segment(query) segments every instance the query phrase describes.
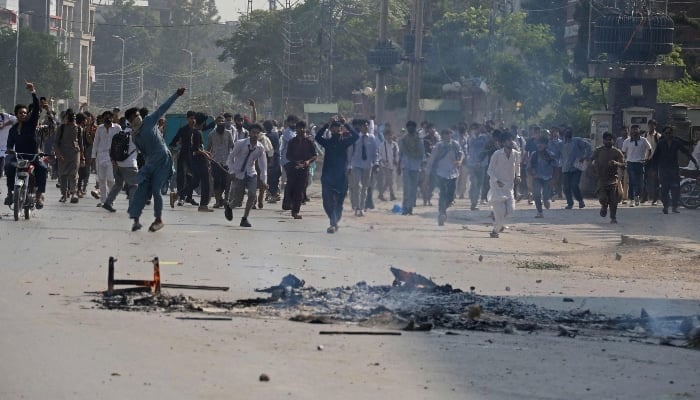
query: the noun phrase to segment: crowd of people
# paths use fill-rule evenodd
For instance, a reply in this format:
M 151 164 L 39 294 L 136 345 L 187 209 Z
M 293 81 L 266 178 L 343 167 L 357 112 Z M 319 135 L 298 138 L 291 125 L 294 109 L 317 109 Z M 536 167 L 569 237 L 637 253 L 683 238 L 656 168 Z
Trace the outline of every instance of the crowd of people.
M 250 212 L 278 202 L 295 219 L 302 219 L 301 208 L 309 199 L 306 191 L 313 179 L 317 162 L 322 164 L 321 182 L 323 206 L 329 220 L 328 234 L 337 233 L 348 191 L 355 218 L 374 208 L 374 201 L 396 201 L 401 186 L 402 203 L 393 207 L 403 215 L 412 215 L 419 201 L 431 208 L 435 188 L 438 192 L 438 225 L 445 225 L 448 209 L 459 199 L 467 199 L 471 211 L 488 204 L 494 222 L 490 237 L 498 238 L 517 201 L 525 200 L 536 207 L 535 218 L 543 218 L 554 200 L 565 200 L 565 209 L 586 208 L 580 187 L 582 174 L 590 167 L 595 180 L 601 218 L 610 215 L 610 223 L 617 223 L 617 205 L 663 204 L 662 213 L 679 212 L 679 152 L 686 155 L 697 170 L 700 144 L 691 153 L 685 143 L 668 126 L 659 133 L 655 121 L 649 121 L 646 132 L 636 125 L 623 128 L 618 137 L 607 131 L 603 136 L 603 146 L 593 149 L 589 141 L 576 136 L 570 127 L 557 126 L 546 129 L 534 125 L 525 130 L 497 126 L 493 121 L 457 125 L 438 131 L 433 123 L 408 121 L 398 133 L 389 123 L 377 124 L 373 118 L 348 121 L 339 114 L 317 127 L 289 114 L 282 125 L 273 120 L 258 121 L 254 100 L 249 100 L 251 117 L 226 112 L 213 118 L 203 112 L 187 111 L 187 121 L 168 143 L 165 137 L 165 113 L 186 90 L 181 87 L 154 112 L 136 108 L 107 110 L 96 116 L 86 110 L 67 110 L 56 116 L 45 97 L 38 98 L 33 84 L 25 85 L 32 94 L 32 105 L 15 105 L 14 114 L 0 113 L 0 165 L 7 176 L 7 195 L 4 203 L 11 206 L 14 181 L 13 153 L 55 155 L 48 163 L 36 161 L 36 209 L 44 208 L 47 177 L 57 180 L 61 203 L 77 203 L 86 196 L 91 170 L 96 174 L 95 187 L 90 193 L 104 210 L 115 212 L 114 201 L 121 192 L 126 192 L 133 232 L 142 228 L 140 219 L 146 204 L 153 204 L 154 219 L 148 230 L 154 232 L 163 228 L 163 196 L 168 196 L 171 208 L 194 205 L 201 213 L 223 208 L 225 220 L 232 221 L 235 208 L 242 208 L 240 227 L 251 227 Z

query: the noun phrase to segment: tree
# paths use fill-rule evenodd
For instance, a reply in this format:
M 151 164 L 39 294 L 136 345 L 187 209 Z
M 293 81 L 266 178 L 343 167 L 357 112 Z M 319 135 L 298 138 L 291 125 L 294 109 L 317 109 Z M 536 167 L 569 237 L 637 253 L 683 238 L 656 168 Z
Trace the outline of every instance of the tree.
M 57 55 L 55 38 L 47 34 L 35 32 L 28 28 L 21 28 L 20 33 L 18 71 L 19 88 L 17 101 L 23 103 L 27 101 L 26 94 L 23 89 L 25 81 L 33 82 L 37 87 L 40 95 L 48 97 L 65 98 L 70 95 L 71 81 L 67 66 Z M 5 49 L 3 55 L 0 59 L 0 85 L 0 103 L 8 110 L 13 110 L 15 57 L 16 41 L 16 32 L 4 27 L 0 32 L 0 48 Z
M 553 49 L 554 38 L 547 25 L 526 23 L 524 13 L 495 14 L 490 8 L 470 7 L 465 11 L 458 13 L 447 12 L 433 27 L 434 54 L 427 66 L 427 75 L 442 76 L 444 84 L 475 77 L 484 78 L 490 87 L 507 101 L 514 104 L 517 100 L 522 103 L 521 113 L 527 118 L 534 116 L 546 105 L 560 97 L 563 91 L 561 72 L 566 60 L 563 54 Z

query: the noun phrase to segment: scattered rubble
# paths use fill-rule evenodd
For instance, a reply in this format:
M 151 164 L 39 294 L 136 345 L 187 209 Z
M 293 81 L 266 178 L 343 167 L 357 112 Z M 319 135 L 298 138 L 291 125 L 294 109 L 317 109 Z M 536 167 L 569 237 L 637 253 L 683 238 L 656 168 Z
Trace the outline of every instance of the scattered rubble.
M 284 318 L 299 322 L 323 324 L 352 323 L 359 327 L 369 327 L 372 331 L 320 331 L 321 334 L 368 335 L 400 335 L 402 331 L 428 331 L 436 329 L 448 331 L 472 330 L 513 334 L 539 333 L 571 337 L 598 337 L 610 339 L 629 340 L 683 347 L 700 347 L 700 317 L 675 316 L 653 317 L 643 309 L 640 317 L 611 317 L 585 309 L 563 310 L 547 309 L 503 296 L 488 296 L 477 294 L 473 285 L 468 293 L 448 285 L 440 285 L 422 275 L 391 267 L 394 278 L 392 285 L 372 286 L 363 281 L 351 286 L 319 289 L 305 285 L 304 281 L 292 275 L 286 275 L 279 285 L 255 291 L 269 294 L 268 298 L 255 298 L 232 301 L 198 299 L 180 294 L 172 296 L 147 292 L 130 292 L 104 293 L 93 300 L 105 309 L 191 313 L 198 313 L 199 318 L 220 320 L 234 316 Z M 565 297 L 563 301 L 574 301 Z M 214 317 L 211 310 L 216 310 Z

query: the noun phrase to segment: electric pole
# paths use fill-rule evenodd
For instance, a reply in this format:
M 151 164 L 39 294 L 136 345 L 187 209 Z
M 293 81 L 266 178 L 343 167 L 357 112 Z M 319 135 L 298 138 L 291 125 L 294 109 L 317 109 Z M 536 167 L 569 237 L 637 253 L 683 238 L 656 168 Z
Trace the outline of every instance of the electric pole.
M 420 90 L 422 75 L 422 65 L 423 59 L 422 54 L 424 27 L 424 21 L 423 17 L 425 0 L 414 0 L 414 24 L 413 31 L 415 39 L 414 52 L 409 71 L 407 94 L 407 119 L 418 122 L 420 112 L 419 108 Z
M 385 68 L 381 67 L 377 69 L 376 80 L 375 114 L 375 121 L 378 123 L 384 123 L 383 117 L 385 102 L 385 76 L 387 69 Z M 388 0 L 381 0 L 380 13 L 379 40 L 380 46 L 385 46 L 387 42 L 388 6 Z

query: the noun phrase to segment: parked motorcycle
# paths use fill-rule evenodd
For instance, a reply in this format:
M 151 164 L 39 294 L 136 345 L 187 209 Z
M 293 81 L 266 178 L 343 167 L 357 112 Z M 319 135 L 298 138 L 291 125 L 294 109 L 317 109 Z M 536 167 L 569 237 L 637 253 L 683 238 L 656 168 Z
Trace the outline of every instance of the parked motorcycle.
M 683 207 L 690 209 L 695 209 L 700 207 L 700 185 L 698 182 L 698 178 L 700 175 L 700 170 L 696 170 L 687 168 L 680 168 L 680 175 L 683 177 L 680 184 L 680 202 Z

